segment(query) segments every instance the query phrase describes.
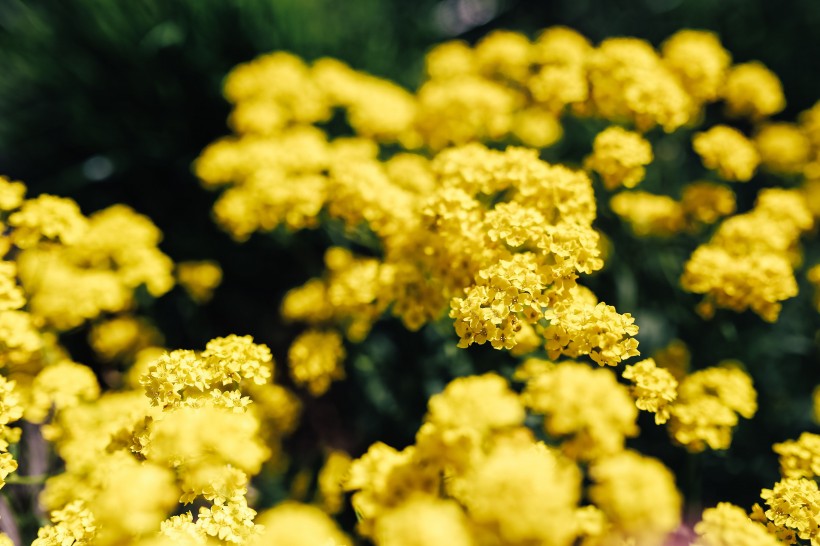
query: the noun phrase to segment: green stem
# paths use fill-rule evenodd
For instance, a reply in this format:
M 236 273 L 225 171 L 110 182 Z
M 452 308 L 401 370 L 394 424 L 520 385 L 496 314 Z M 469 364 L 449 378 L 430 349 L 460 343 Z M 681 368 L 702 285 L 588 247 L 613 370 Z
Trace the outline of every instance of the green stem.
M 7 477 L 5 481 L 7 484 L 24 485 L 43 484 L 49 476 L 44 474 L 38 475 L 32 475 L 22 476 L 14 474 Z

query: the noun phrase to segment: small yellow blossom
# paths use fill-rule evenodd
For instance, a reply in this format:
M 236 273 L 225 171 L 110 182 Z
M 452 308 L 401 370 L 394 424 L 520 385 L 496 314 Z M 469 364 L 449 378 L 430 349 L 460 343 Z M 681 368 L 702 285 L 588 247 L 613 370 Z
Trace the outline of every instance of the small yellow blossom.
M 731 56 L 723 47 L 717 35 L 711 32 L 694 30 L 681 30 L 669 37 L 662 45 L 663 62 L 678 76 L 687 92 L 695 99 L 700 102 L 711 102 L 718 99 L 722 91 L 728 68 L 731 62 Z
M 627 222 L 634 233 L 640 237 L 654 236 L 661 237 L 668 237 L 681 231 L 685 225 L 684 212 L 680 204 L 670 197 L 661 195 L 656 195 L 641 191 L 620 192 L 610 199 L 610 206 L 613 212 Z
M 804 432 L 798 439 L 775 444 L 773 449 L 779 456 L 781 475 L 785 478 L 803 478 L 812 479 L 820 474 L 820 435 Z
M 341 336 L 335 331 L 324 331 L 309 330 L 296 337 L 288 351 L 288 363 L 291 375 L 297 385 L 306 386 L 313 396 L 320 396 L 328 390 L 332 382 L 343 379 L 345 375 L 343 363 L 345 356 L 345 352 Z
M 677 381 L 667 369 L 657 367 L 654 360 L 650 358 L 631 365 L 626 366 L 622 375 L 634 384 L 631 389 L 637 408 L 655 413 L 655 424 L 664 424 L 670 417 L 670 406 L 677 397 Z
M 751 179 L 760 161 L 760 156 L 752 143 L 741 133 L 735 129 L 724 125 L 718 125 L 705 132 L 696 134 L 693 140 L 693 148 L 701 158 L 705 167 L 717 171 L 724 180 L 745 182 Z
M 179 283 L 186 291 L 195 302 L 199 303 L 204 303 L 210 300 L 213 296 L 213 292 L 220 284 L 222 280 L 222 270 L 218 263 L 208 260 L 196 262 L 181 262 L 177 264 L 176 276 Z
M 452 500 L 438 499 L 434 497 L 419 495 L 408 500 L 387 512 L 378 519 L 374 533 L 374 542 L 381 546 L 425 546 L 433 544 L 445 544 L 455 546 L 471 546 L 475 544 L 467 516 L 462 508 Z
M 728 114 L 735 116 L 744 116 L 753 119 L 758 119 L 770 116 L 783 110 L 786 104 L 781 84 L 777 76 L 762 64 L 758 62 L 751 62 L 736 65 L 732 67 L 727 77 L 723 92 Z
M 754 142 L 761 158 L 761 164 L 773 172 L 790 174 L 802 172 L 810 158 L 811 150 L 811 143 L 806 135 L 796 125 L 788 123 L 768 123 L 760 127 L 754 137 Z
M 767 531 L 765 526 L 751 519 L 743 509 L 729 503 L 722 502 L 715 507 L 704 510 L 702 520 L 695 525 L 694 530 L 698 537 L 693 546 L 735 546 L 741 544 L 751 546 L 777 546 L 782 543 Z
M 562 450 L 571 457 L 583 460 L 590 460 L 621 451 L 624 446 L 625 438 L 637 435 L 638 429 L 636 425 L 637 409 L 627 387 L 618 383 L 615 374 L 608 369 L 595 369 L 583 364 L 571 362 L 563 362 L 528 379 L 526 388 L 522 394 L 522 402 L 535 413 L 544 415 L 544 429 L 549 435 L 562 440 Z
M 765 513 L 766 517 L 773 523 L 776 528 L 795 531 L 797 537 L 803 540 L 816 541 L 820 533 L 820 524 L 818 524 L 818 515 L 820 511 L 820 491 L 815 481 L 802 478 L 786 478 L 774 484 L 773 489 L 762 489 L 761 497 L 769 508 Z
M 736 208 L 736 200 L 735 193 L 728 187 L 708 182 L 695 182 L 685 186 L 682 193 L 681 206 L 685 215 L 689 221 L 704 224 L 713 224 L 719 219 L 735 212 Z
M 95 520 L 91 512 L 86 509 L 84 503 L 80 501 L 76 501 L 69 504 L 62 509 L 52 512 L 51 517 L 53 524 L 42 528 L 38 532 L 37 538 L 33 541 L 32 546 L 64 546 L 69 545 L 84 546 L 93 544 L 97 529 Z
M 658 460 L 627 450 L 595 462 L 589 470 L 593 483 L 589 490 L 589 497 L 598 508 L 602 510 L 615 529 L 641 543 L 662 543 L 665 536 L 673 531 L 680 525 L 682 500 L 675 486 L 675 478 L 671 471 Z
M 0 210 L 5 211 L 10 211 L 18 208 L 23 202 L 26 191 L 26 187 L 22 182 L 10 180 L 7 176 L 0 176 Z
M 617 126 L 611 126 L 597 135 L 593 144 L 593 152 L 586 162 L 586 167 L 595 171 L 600 175 L 605 187 L 610 191 L 620 186 L 628 188 L 633 188 L 643 180 L 645 173 L 644 167 L 652 161 L 653 157 L 651 145 L 638 134 L 626 130 Z
M 13 213 L 8 220 L 9 225 L 14 228 L 13 237 L 14 244 L 21 248 L 28 248 L 33 246 L 42 239 L 57 240 L 67 244 L 71 244 L 79 240 L 87 228 L 87 221 L 80 211 L 79 206 L 71 199 L 44 194 L 36 198 L 25 201 L 19 211 Z

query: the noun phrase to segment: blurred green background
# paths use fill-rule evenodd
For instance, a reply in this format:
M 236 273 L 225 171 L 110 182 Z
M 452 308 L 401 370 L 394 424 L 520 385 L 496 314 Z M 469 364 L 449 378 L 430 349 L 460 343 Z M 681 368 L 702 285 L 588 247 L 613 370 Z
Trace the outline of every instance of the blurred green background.
M 321 272 L 321 253 L 332 241 L 326 232 L 256 236 L 242 246 L 234 243 L 210 221 L 210 208 L 216 196 L 201 189 L 191 171 L 191 163 L 207 143 L 227 134 L 228 105 L 221 96 L 221 81 L 231 67 L 269 50 L 288 50 L 309 60 L 328 55 L 413 89 L 421 79 L 423 54 L 431 45 L 455 37 L 474 42 L 496 27 L 534 34 L 538 29 L 559 24 L 573 27 L 594 41 L 621 35 L 641 37 L 656 45 L 680 28 L 714 29 L 737 62 L 759 59 L 781 76 L 789 105 L 779 118 L 792 119 L 820 98 L 820 2 L 813 0 L 637 0 L 416 0 L 353 0 L 345 3 L 328 0 L 0 0 L 0 172 L 27 183 L 33 195 L 45 192 L 74 197 L 86 214 L 120 201 L 151 217 L 166 235 L 162 247 L 175 261 L 210 258 L 221 262 L 226 278 L 212 303 L 196 308 L 179 289 L 147 309 L 165 334 L 167 347 L 199 347 L 216 335 L 249 333 L 271 346 L 280 363 L 296 330 L 278 319 L 278 306 L 285 291 Z M 723 313 L 707 324 L 691 311 L 697 299 L 675 288 L 681 265 L 697 241 L 659 242 L 638 241 L 623 235 L 615 240 L 614 265 L 589 283 L 602 299 L 638 316 L 644 355 L 678 335 L 692 345 L 694 368 L 712 366 L 725 357 L 745 361 L 760 389 L 762 411 L 753 421 L 742 423 L 731 451 L 692 456 L 670 445 L 663 430 L 642 419 L 643 438 L 634 445 L 661 458 L 674 469 L 693 507 L 728 499 L 748 507 L 777 477 L 777 462 L 769 446 L 812 427 L 808 394 L 818 382 L 816 332 L 820 325 L 803 279 L 801 298 L 788 302 L 778 325 L 766 325 L 754 316 Z M 411 441 L 428 396 L 453 376 L 513 363 L 509 357 L 482 346 L 470 351 L 455 350 L 452 332 L 431 327 L 413 336 L 389 321 L 378 325 L 370 341 L 352 350 L 347 369 L 352 380 L 334 388 L 328 396 L 307 405 L 304 427 L 292 441 L 292 448 L 317 457 L 316 445 L 334 445 L 358 454 L 377 438 L 399 447 Z M 85 330 L 66 336 L 78 359 L 94 360 L 82 343 Z M 820 255 L 809 250 L 806 263 L 817 263 Z

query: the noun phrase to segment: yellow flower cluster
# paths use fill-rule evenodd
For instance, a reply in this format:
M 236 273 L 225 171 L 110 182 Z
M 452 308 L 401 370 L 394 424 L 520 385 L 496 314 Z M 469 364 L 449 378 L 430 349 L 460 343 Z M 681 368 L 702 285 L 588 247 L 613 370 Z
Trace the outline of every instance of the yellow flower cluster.
M 613 538 L 644 544 L 658 544 L 680 524 L 681 499 L 670 471 L 656 460 L 623 449 L 623 435 L 601 449 L 593 430 L 604 431 L 618 419 L 607 414 L 619 410 L 629 431 L 635 430 L 636 409 L 625 387 L 619 385 L 611 371 L 568 362 L 557 364 L 532 360 L 519 373 L 529 381 L 521 400 L 499 375 L 491 374 L 458 378 L 430 400 L 425 420 L 418 432 L 415 445 L 399 451 L 380 443 L 372 445 L 366 454 L 353 462 L 344 486 L 353 492 L 352 503 L 359 517 L 359 531 L 379 545 L 412 546 L 435 543 L 477 546 L 493 544 L 568 546 L 580 539 L 590 546 L 612 544 Z M 524 425 L 525 406 L 534 401 L 548 405 L 549 390 L 565 388 L 554 376 L 563 370 L 580 378 L 576 396 L 588 391 L 589 400 L 579 401 L 572 409 L 586 408 L 588 423 L 565 427 L 559 434 L 576 433 L 576 437 L 562 443 L 562 451 L 574 443 L 578 459 L 591 462 L 588 470 L 591 484 L 584 493 L 581 467 L 555 450 L 536 440 Z M 612 400 L 614 392 L 623 398 L 619 409 L 595 405 Z M 555 406 L 569 399 L 556 393 Z M 540 378 L 554 379 L 552 387 L 540 382 Z M 558 419 L 573 412 L 565 410 L 552 416 Z M 579 506 L 582 495 L 594 504 Z M 546 413 L 551 410 L 543 405 L 535 410 Z M 602 387 L 589 390 L 590 384 L 598 384 Z M 580 438 L 591 439 L 582 446 Z M 608 417 L 608 423 L 595 425 Z
M 633 188 L 643 180 L 645 173 L 644 167 L 652 161 L 653 157 L 651 145 L 638 134 L 623 129 L 617 126 L 611 126 L 597 135 L 593 143 L 593 154 L 586 159 L 585 167 L 598 173 L 607 189 L 612 190 L 620 186 L 628 188 Z
M 51 519 L 54 525 L 44 527 L 39 530 L 37 539 L 33 541 L 32 546 L 63 546 L 67 544 L 79 546 L 89 546 L 94 544 L 97 526 L 93 514 L 84 508 L 83 502 L 78 501 L 69 504 L 64 509 L 55 511 L 51 515 Z
M 222 280 L 222 270 L 218 263 L 206 260 L 202 261 L 181 262 L 177 264 L 176 273 L 177 282 L 182 286 L 191 298 L 198 303 L 204 303 L 208 301 L 212 298 L 214 290 L 219 286 Z
M 768 123 L 761 126 L 754 137 L 754 142 L 760 156 L 761 164 L 773 172 L 787 174 L 800 173 L 809 161 L 812 149 L 811 142 L 804 132 L 795 124 L 780 122 L 778 123 Z
M 442 315 L 449 301 L 462 346 L 490 342 L 495 348 L 514 348 L 525 325 L 532 326 L 547 337 L 548 350 L 574 356 L 589 354 L 601 363 L 614 364 L 636 353 L 635 328 L 629 315 L 620 315 L 607 305 L 578 300 L 573 289 L 577 275 L 600 269 L 598 235 L 591 227 L 595 208 L 591 183 L 584 174 L 540 161 L 532 151 L 512 148 L 502 152 L 474 144 L 441 152 L 431 163 L 416 155 L 415 167 L 426 169 L 429 181 L 410 192 L 402 180 L 390 182 L 391 170 L 369 160 L 348 164 L 338 172 L 345 186 L 338 186 L 327 209 L 332 216 L 340 216 L 351 230 L 365 220 L 383 242 L 385 259 L 360 258 L 341 248 L 330 248 L 325 257 L 328 272 L 325 279 L 315 279 L 289 293 L 283 303 L 283 314 L 290 319 L 341 327 L 352 341 L 361 340 L 388 306 L 413 330 Z M 374 184 L 372 191 L 356 186 L 371 178 Z M 494 206 L 487 198 L 496 195 Z M 379 195 L 379 202 L 367 203 Z M 400 200 L 391 204 L 390 196 Z
M 134 306 L 133 291 L 143 284 L 150 294 L 157 297 L 169 291 L 174 284 L 171 260 L 157 248 L 162 234 L 147 218 L 122 205 L 116 205 L 93 214 L 87 219 L 81 216 L 76 206 L 65 210 L 75 211 L 77 216 L 72 218 L 71 237 L 60 236 L 61 244 L 49 243 L 55 236 L 43 234 L 34 237 L 38 223 L 28 215 L 29 221 L 25 226 L 25 245 L 16 259 L 19 279 L 28 296 L 30 312 L 60 330 L 70 329 L 106 313 L 129 311 Z M 14 212 L 8 220 L 13 225 Z
M 96 322 L 89 331 L 89 344 L 99 358 L 105 361 L 120 360 L 127 360 L 133 358 L 143 349 L 161 344 L 162 336 L 153 326 L 146 321 L 129 315 L 122 315 L 106 320 Z
M 773 449 L 779 456 L 781 476 L 788 478 L 804 478 L 811 479 L 820 475 L 820 435 L 805 432 L 795 441 L 788 441 L 774 445 Z
M 10 445 L 19 442 L 21 434 L 21 430 L 8 426 L 22 417 L 23 411 L 19 395 L 15 389 L 15 382 L 7 380 L 0 375 L 0 488 L 4 487 L 6 478 L 17 469 L 18 463 L 9 451 Z
M 271 383 L 273 363 L 269 349 L 244 335 L 212 339 L 202 352 L 179 350 L 162 353 L 147 364 L 140 380 L 145 390 L 108 391 L 96 400 L 68 397 L 64 388 L 54 402 L 55 416 L 44 429 L 44 437 L 53 442 L 66 466 L 64 472 L 48 479 L 41 500 L 48 509 L 58 511 L 79 501 L 97 524 L 93 544 L 111 545 L 137 539 L 139 544 L 161 544 L 178 540 L 190 544 L 245 544 L 260 530 L 253 522 L 256 512 L 247 504 L 248 477 L 258 473 L 264 463 L 277 449 L 278 440 L 293 428 L 296 417 L 295 403 L 285 389 Z M 178 511 L 179 505 L 197 500 L 199 514 Z M 129 510 L 124 514 L 109 507 L 128 504 Z M 262 427 L 270 427 L 263 436 Z
M 4 258 L 0 263 L 0 363 L 7 377 L 16 383 L 26 419 L 35 422 L 45 421 L 53 410 L 59 411 L 82 402 L 95 400 L 99 393 L 97 379 L 89 368 L 73 362 L 58 340 L 57 333 L 99 319 L 105 313 L 122 313 L 121 320 L 137 320 L 130 315 L 137 311 L 134 291 L 144 285 L 152 296 L 161 296 L 173 286 L 172 261 L 157 249 L 161 234 L 147 218 L 124 206 L 113 206 L 85 218 L 74 201 L 47 195 L 25 200 L 26 186 L 0 176 L 0 220 L 5 228 L 0 246 Z M 103 344 L 99 347 L 112 358 L 114 349 Z
M 582 363 L 564 362 L 528 378 L 522 397 L 523 403 L 536 414 L 544 415 L 544 429 L 550 436 L 563 439 L 561 447 L 566 454 L 575 459 L 594 459 L 623 450 L 625 438 L 637 435 L 637 409 L 628 389 L 617 382 L 616 375 L 608 369 L 594 369 Z
M 329 389 L 331 382 L 345 378 L 343 363 L 345 352 L 341 337 L 337 332 L 333 331 L 328 332 L 308 330 L 297 337 L 290 346 L 288 353 L 288 363 L 291 375 L 297 385 L 306 386 L 313 396 L 321 396 Z
M 705 167 L 716 170 L 721 177 L 728 181 L 747 182 L 752 178 L 760 162 L 760 157 L 753 143 L 736 129 L 723 125 L 717 125 L 705 132 L 696 134 L 693 139 L 693 148 L 701 158 Z
M 597 214 L 592 171 L 607 191 L 636 188 L 652 161 L 667 162 L 674 137 L 655 137 L 701 123 L 706 105 L 722 100 L 729 116 L 749 118 L 753 139 L 724 124 L 695 134 L 691 147 L 724 181 L 749 181 L 760 165 L 771 172 L 809 179 L 802 189 L 762 189 L 753 210 L 726 219 L 692 255 L 680 280 L 684 290 L 705 295 L 699 311 L 709 317 L 716 307 L 752 311 L 775 322 L 783 300 L 795 295 L 800 236 L 811 229 L 820 207 L 807 201 L 820 193 L 820 102 L 795 124 L 764 122 L 785 106 L 778 78 L 756 61 L 735 66 L 714 33 L 682 30 L 657 50 L 642 40 L 615 37 L 595 45 L 567 28 L 551 28 L 531 40 L 518 32 L 494 31 L 474 45 L 453 41 L 432 49 L 425 60 L 427 77 L 415 93 L 327 58 L 309 64 L 288 53 L 271 53 L 234 69 L 224 82 L 234 134 L 208 146 L 194 164 L 204 187 L 220 191 L 212 216 L 238 242 L 260 232 L 325 227 L 332 235 L 322 275 L 288 291 L 280 309 L 286 320 L 307 324 L 286 353 L 291 382 L 317 398 L 345 376 L 344 358 L 390 312 L 412 331 L 450 317 L 460 348 L 488 344 L 522 360 L 513 377 L 524 385 L 516 391 L 497 373 L 456 378 L 430 399 L 413 443 L 400 451 L 378 441 L 357 459 L 323 444 L 327 459 L 314 484 L 307 469 L 292 480 L 303 501 L 315 491 L 316 506 L 289 501 L 268 509 L 250 482 L 266 466 L 279 473 L 289 464 L 281 440 L 297 426 L 301 402 L 275 380 L 272 350 L 248 336 L 215 337 L 201 350 L 164 350 L 162 335 L 138 313 L 135 290 L 160 298 L 178 283 L 196 303 L 207 303 L 222 280 L 222 268 L 212 261 L 174 263 L 158 249 L 162 234 L 147 218 L 120 204 L 85 217 L 72 200 L 48 195 L 25 199 L 26 186 L 0 176 L 0 488 L 17 465 L 9 451 L 21 433 L 9 425 L 22 417 L 39 425 L 64 467 L 47 478 L 40 501 L 53 523 L 40 529 L 35 545 L 352 545 L 329 514 L 340 513 L 349 495 L 361 537 L 377 546 L 448 544 L 459 546 L 655 546 L 680 527 L 683 502 L 673 475 L 660 461 L 626 448 L 643 409 L 689 452 L 728 448 L 740 417 L 751 418 L 758 409 L 752 378 L 733 362 L 689 373 L 689 353 L 681 341 L 616 373 L 615 366 L 639 354 L 635 319 L 600 300 L 578 280 L 603 269 L 606 241 L 593 226 Z M 820 436 L 806 432 L 797 440 L 775 444 L 783 479 L 760 495 L 769 509 L 754 508 L 754 518 L 727 502 L 706 510 L 694 529 L 696 546 L 820 542 Z M 736 209 L 735 193 L 727 185 L 698 180 L 660 194 L 623 190 L 609 198 L 609 208 L 639 236 L 697 235 Z M 538 150 L 558 141 L 565 114 L 599 119 L 591 153 L 578 168 L 544 161 Z M 58 339 L 61 332 L 87 326 L 89 343 L 101 363 L 118 366 L 98 371 L 73 361 Z M 808 279 L 820 285 L 817 267 Z
M 652 236 L 661 237 L 668 237 L 682 231 L 686 224 L 684 211 L 680 203 L 668 196 L 658 195 L 640 191 L 620 192 L 610 199 L 610 207 L 612 211 L 628 223 L 634 234 L 640 237 Z
M 769 533 L 766 527 L 757 521 L 753 521 L 743 509 L 729 503 L 722 502 L 715 507 L 704 510 L 702 520 L 695 525 L 694 530 L 698 537 L 692 545 L 697 546 L 729 546 L 742 544 L 752 546 L 777 546 L 782 544 L 776 537 Z
M 670 416 L 670 407 L 677 397 L 678 382 L 668 370 L 658 367 L 653 359 L 649 358 L 632 365 L 626 366 L 622 375 L 626 379 L 632 382 L 631 393 L 638 408 L 655 414 L 655 424 L 662 424 L 668 421 Z
M 671 416 L 668 427 L 671 436 L 677 442 L 693 452 L 703 451 L 707 446 L 711 449 L 727 449 L 731 443 L 733 428 L 738 424 L 738 415 L 750 419 L 757 412 L 757 394 L 748 375 L 733 363 L 726 363 L 723 365 L 704 369 L 691 374 L 681 381 L 678 390 L 678 399 L 670 409 Z
M 767 321 L 774 322 L 778 317 L 782 301 L 797 294 L 797 286 L 793 270 L 799 237 L 813 226 L 813 218 L 801 193 L 795 190 L 771 188 L 760 191 L 754 208 L 749 212 L 731 217 L 721 224 L 709 242 L 697 248 L 685 265 L 680 285 L 687 291 L 707 295 L 699 311 L 706 317 L 712 316 L 715 306 L 740 311 L 750 309 Z
M 728 187 L 708 182 L 693 182 L 683 187 L 680 202 L 668 196 L 639 191 L 622 192 L 610 198 L 610 209 L 630 226 L 633 233 L 639 237 L 669 237 L 684 232 L 697 233 L 703 226 L 713 224 L 718 220 L 735 212 L 736 200 L 734 192 Z
M 781 84 L 777 76 L 761 63 L 756 61 L 733 66 L 727 75 L 723 93 L 726 103 L 727 110 L 730 115 L 747 117 L 754 120 L 770 116 L 779 112 L 784 108 L 786 103 Z
M 815 542 L 820 538 L 820 524 L 817 517 L 820 512 L 820 492 L 816 481 L 803 478 L 786 478 L 774 484 L 773 489 L 763 489 L 761 497 L 770 508 L 765 511 L 765 515 L 773 524 L 775 529 L 793 532 L 800 539 Z
M 339 529 L 337 524 L 324 512 L 316 506 L 287 501 L 271 509 L 260 512 L 255 520 L 260 528 L 260 532 L 249 540 L 249 546 L 265 546 L 273 544 L 280 546 L 352 546 L 351 540 Z

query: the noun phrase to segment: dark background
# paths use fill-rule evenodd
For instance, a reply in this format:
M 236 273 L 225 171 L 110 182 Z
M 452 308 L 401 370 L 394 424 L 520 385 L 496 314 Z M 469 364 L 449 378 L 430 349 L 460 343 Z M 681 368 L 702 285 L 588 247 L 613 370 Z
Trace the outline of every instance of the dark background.
M 714 29 L 737 62 L 759 59 L 781 77 L 789 106 L 778 118 L 790 120 L 820 97 L 820 3 L 815 0 L 691 0 L 566 0 L 562 1 L 464 0 L 352 0 L 145 0 L 125 2 L 106 0 L 0 0 L 0 173 L 27 182 L 31 195 L 45 192 L 74 197 L 86 214 L 120 201 L 151 217 L 166 235 L 161 248 L 175 260 L 214 259 L 221 263 L 226 278 L 212 303 L 198 308 L 178 289 L 145 308 L 166 335 L 166 346 L 200 348 L 212 336 L 248 333 L 271 345 L 280 363 L 296 329 L 279 321 L 277 308 L 285 291 L 321 272 L 321 254 L 331 241 L 325 232 L 259 235 L 239 246 L 212 224 L 209 210 L 216 196 L 199 188 L 190 165 L 205 145 L 228 133 L 225 121 L 230 109 L 221 95 L 221 81 L 232 66 L 268 51 L 284 49 L 310 60 L 327 55 L 414 89 L 421 79 L 423 53 L 444 39 L 461 38 L 473 43 L 497 27 L 533 34 L 541 28 L 559 24 L 573 27 L 594 41 L 622 35 L 644 38 L 656 46 L 679 28 Z M 693 510 L 726 499 L 747 507 L 777 479 L 777 462 L 769 446 L 811 428 L 809 392 L 818 381 L 815 333 L 819 325 L 805 281 L 801 280 L 802 297 L 787 303 L 781 321 L 773 327 L 748 314 L 720 313 L 711 323 L 698 319 L 691 310 L 697 299 L 674 287 L 681 265 L 697 241 L 669 243 L 635 240 L 624 234 L 613 236 L 617 252 L 610 268 L 590 283 L 602 299 L 636 315 L 645 332 L 641 339 L 644 355 L 678 335 L 692 346 L 694 369 L 732 357 L 745 361 L 759 389 L 762 410 L 754 420 L 741 424 L 731 451 L 693 456 L 669 444 L 665 431 L 642 419 L 643 436 L 634 446 L 663 458 L 675 471 Z M 430 328 L 414 336 L 385 320 L 366 344 L 350 349 L 347 382 L 334 388 L 326 398 L 307 404 L 304 428 L 290 447 L 305 454 L 306 464 L 318 464 L 318 446 L 344 447 L 357 456 L 375 438 L 399 447 L 411 442 L 427 397 L 456 375 L 513 364 L 508 357 L 484 347 L 456 352 L 452 333 Z M 66 342 L 93 366 L 93 357 L 83 347 L 84 329 L 66 334 Z M 820 255 L 808 248 L 806 261 L 810 266 Z

